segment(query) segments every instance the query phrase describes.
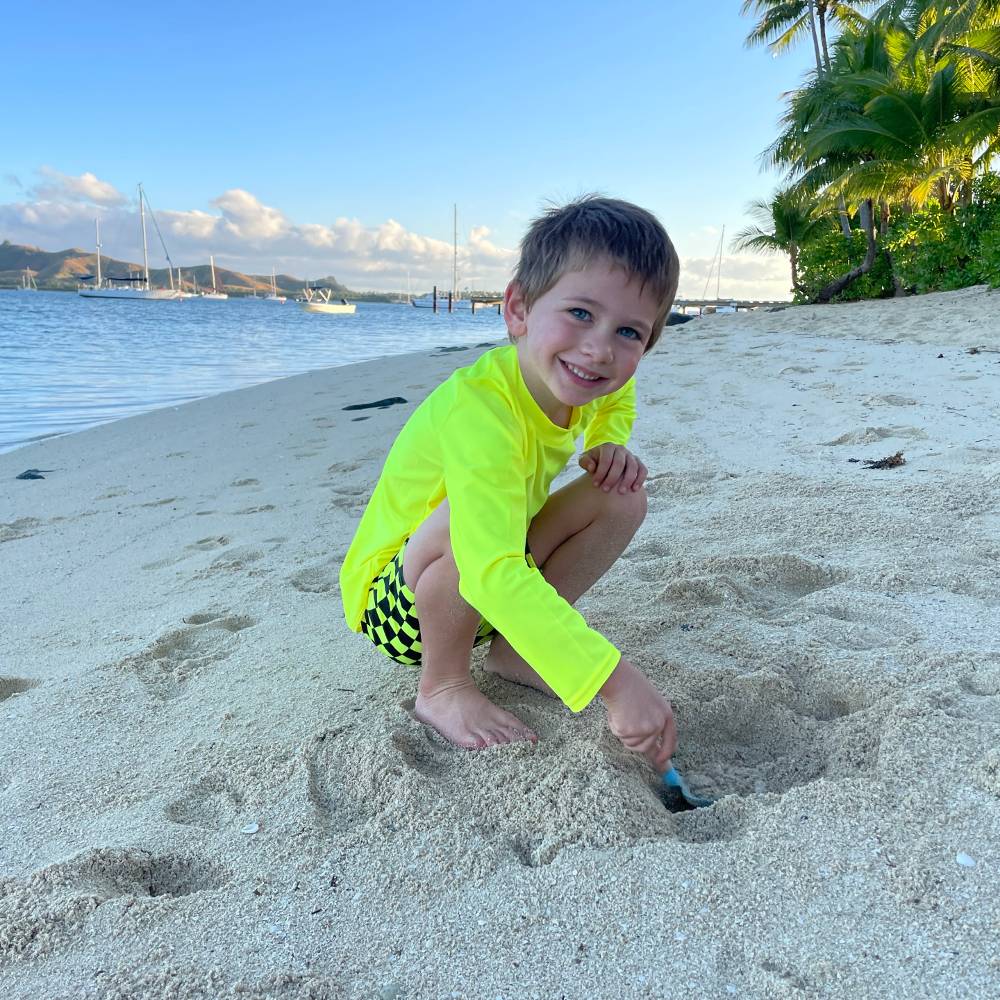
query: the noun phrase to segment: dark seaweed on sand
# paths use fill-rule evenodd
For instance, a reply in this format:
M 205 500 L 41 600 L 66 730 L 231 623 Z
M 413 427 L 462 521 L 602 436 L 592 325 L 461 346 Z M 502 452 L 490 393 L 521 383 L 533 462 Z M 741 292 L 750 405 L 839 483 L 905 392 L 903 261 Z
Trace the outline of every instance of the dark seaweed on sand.
M 863 466 L 868 469 L 887 469 L 901 466 L 905 464 L 905 460 L 901 451 L 877 461 L 866 461 Z

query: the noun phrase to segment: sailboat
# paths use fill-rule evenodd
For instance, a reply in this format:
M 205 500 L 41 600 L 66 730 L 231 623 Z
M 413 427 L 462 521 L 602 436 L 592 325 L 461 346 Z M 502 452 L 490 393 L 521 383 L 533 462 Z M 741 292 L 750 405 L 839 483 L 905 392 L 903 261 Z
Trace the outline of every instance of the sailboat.
M 25 267 L 22 276 L 22 282 L 17 291 L 23 291 L 28 292 L 39 291 L 33 273 L 29 268 Z
M 454 205 L 453 256 L 453 265 L 451 299 L 451 309 L 472 309 L 472 301 L 459 295 L 458 286 L 457 249 L 457 205 Z M 434 308 L 434 292 L 411 299 L 411 304 L 418 308 Z M 448 308 L 448 294 L 438 292 L 437 297 L 437 306 L 438 310 Z
M 205 299 L 220 300 L 225 300 L 229 298 L 228 293 L 218 291 L 214 261 L 214 256 L 210 254 L 210 262 L 212 281 L 212 292 L 203 292 L 201 297 Z
M 178 290 L 178 296 L 183 299 L 188 299 L 197 297 L 197 283 L 195 278 L 194 287 L 194 291 L 186 291 L 184 288 L 184 283 L 180 266 L 177 270 Z
M 275 269 L 272 268 L 271 284 L 272 290 L 271 294 L 264 297 L 264 301 L 273 302 L 281 304 L 286 303 L 287 297 L 278 295 L 277 290 Z
M 180 296 L 179 292 L 173 289 L 155 289 L 151 287 L 149 273 L 145 215 L 146 199 L 142 185 L 138 184 L 138 197 L 140 212 L 140 226 L 144 261 L 142 277 L 131 274 L 127 277 L 102 277 L 101 266 L 101 248 L 99 219 L 95 219 L 96 235 L 96 257 L 97 263 L 96 280 L 94 284 L 83 285 L 78 288 L 78 294 L 83 297 L 143 300 L 178 300 Z M 150 215 L 156 228 L 167 259 L 172 284 L 172 263 L 167 252 L 153 214 L 150 208 Z M 81 276 L 81 281 L 94 281 L 95 275 Z

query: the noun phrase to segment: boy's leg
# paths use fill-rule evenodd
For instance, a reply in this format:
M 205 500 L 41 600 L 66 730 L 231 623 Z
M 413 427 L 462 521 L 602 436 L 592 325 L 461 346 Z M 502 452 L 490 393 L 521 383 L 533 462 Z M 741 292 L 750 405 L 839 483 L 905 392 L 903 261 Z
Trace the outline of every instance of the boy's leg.
M 585 474 L 554 493 L 532 522 L 528 535 L 530 551 L 545 579 L 572 605 L 617 561 L 645 518 L 647 501 L 645 489 L 620 495 L 615 488 L 608 493 L 594 485 L 591 475 Z M 513 649 L 504 637 L 498 634 L 492 641 L 484 666 L 486 670 L 512 681 L 534 687 L 550 695 L 554 694 L 544 680 Z
M 414 594 L 422 644 L 422 666 L 414 713 L 419 720 L 433 727 L 450 742 L 468 749 L 477 749 L 524 739 L 537 740 L 537 735 L 513 715 L 493 703 L 480 692 L 470 675 L 470 657 L 480 620 L 478 612 L 464 601 L 458 591 L 458 571 L 451 551 L 449 524 L 450 512 L 446 499 L 411 536 L 404 551 L 403 576 L 406 584 Z

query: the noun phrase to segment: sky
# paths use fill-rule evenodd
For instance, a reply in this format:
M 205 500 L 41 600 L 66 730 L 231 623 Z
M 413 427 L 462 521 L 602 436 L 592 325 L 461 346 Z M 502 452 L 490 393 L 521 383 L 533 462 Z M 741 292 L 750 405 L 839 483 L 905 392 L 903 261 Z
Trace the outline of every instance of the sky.
M 100 216 L 104 254 L 133 262 L 141 259 L 135 185 L 142 181 L 174 265 L 216 264 L 249 273 L 334 277 L 355 290 L 421 291 L 451 285 L 454 204 L 458 210 L 459 286 L 498 291 L 510 277 L 522 232 L 543 207 L 592 191 L 633 201 L 654 212 L 668 229 L 682 259 L 681 295 L 781 299 L 789 297 L 788 258 L 732 253 L 730 237 L 751 222 L 746 205 L 771 194 L 782 178 L 761 170 L 759 154 L 776 136 L 783 93 L 799 85 L 813 58 L 808 44 L 775 59 L 766 49 L 744 47 L 753 21 L 739 15 L 740 0 L 537 0 L 533 2 L 305 2 L 290 7 L 251 0 L 116 7 L 57 2 L 6 5 L 0 47 L 7 97 L 0 140 L 0 238 L 53 250 L 94 246 L 94 217 Z M 165 266 L 163 249 L 150 233 L 150 266 Z M 725 227 L 721 275 L 708 278 Z

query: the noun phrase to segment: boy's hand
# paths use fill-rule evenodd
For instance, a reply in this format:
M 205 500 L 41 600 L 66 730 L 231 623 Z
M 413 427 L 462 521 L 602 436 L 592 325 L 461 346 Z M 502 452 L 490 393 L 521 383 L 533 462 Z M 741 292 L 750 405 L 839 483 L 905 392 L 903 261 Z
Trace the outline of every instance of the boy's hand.
M 640 489 L 646 479 L 648 471 L 644 464 L 624 446 L 608 443 L 604 443 L 581 454 L 578 465 L 593 476 L 594 485 L 608 492 L 617 487 L 619 493 L 623 494 Z
M 668 701 L 633 664 L 623 658 L 599 691 L 607 708 L 609 727 L 626 749 L 642 754 L 661 776 L 670 766 L 670 760 L 676 750 L 678 739 L 672 709 Z

